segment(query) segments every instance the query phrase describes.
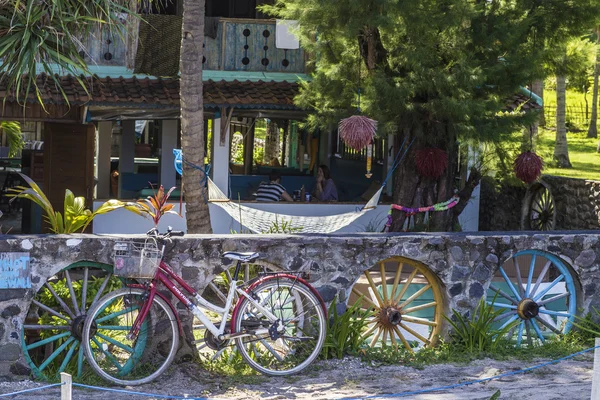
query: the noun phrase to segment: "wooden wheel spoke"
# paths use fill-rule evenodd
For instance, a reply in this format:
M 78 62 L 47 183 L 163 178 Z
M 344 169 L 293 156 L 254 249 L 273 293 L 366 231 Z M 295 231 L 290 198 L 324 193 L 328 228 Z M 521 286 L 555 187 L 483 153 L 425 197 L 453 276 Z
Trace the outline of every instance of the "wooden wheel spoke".
M 533 300 L 537 302 L 538 301 L 542 299 L 544 295 L 560 282 L 564 279 L 565 275 L 561 274 L 549 285 L 542 291 L 534 297 L 533 296 Z
M 533 288 L 531 291 L 530 296 L 534 296 L 541 283 L 542 282 L 552 263 L 549 259 L 544 266 L 540 275 L 539 275 Z
M 61 314 L 49 307 L 45 305 L 34 299 L 32 303 L 54 316 L 59 318 L 67 322 L 71 322 L 71 319 Z
M 87 310 L 86 304 L 87 296 L 87 291 L 89 272 L 89 268 L 85 266 L 84 271 L 83 281 L 82 290 L 81 309 L 84 314 Z
M 562 332 L 555 327 L 554 327 L 542 318 L 539 317 L 539 315 L 535 317 L 536 320 L 556 334 L 561 334 Z
M 517 338 L 517 345 L 520 346 L 522 341 L 523 330 L 525 325 L 525 323 L 523 320 L 519 325 L 518 333 Z
M 420 340 L 425 344 L 430 344 L 430 340 L 424 337 L 420 334 L 405 324 L 401 323 L 399 325 L 405 330 Z
M 518 305 L 518 302 L 512 297 L 510 295 L 490 284 L 489 288 L 491 289 L 503 297 L 507 300 L 508 300 L 515 305 Z M 494 303 L 494 305 L 498 305 L 496 304 Z
M 534 319 L 529 321 L 530 322 L 539 338 L 542 342 L 542 343 L 545 342 L 545 339 L 540 329 Z
M 403 308 L 410 303 L 416 299 L 424 293 L 431 288 L 431 284 L 428 284 L 416 292 L 399 305 L 400 308 Z
M 405 347 L 410 353 L 414 353 L 414 351 L 406 339 L 400 331 L 397 325 L 392 328 Z
M 564 293 L 560 294 L 550 298 L 544 300 L 537 303 L 539 307 L 555 301 L 569 296 L 571 294 L 567 292 Z
M 372 301 L 370 297 L 362 293 L 355 287 L 353 287 L 352 290 L 352 292 L 358 296 L 361 300 L 364 300 L 371 304 L 371 305 L 377 309 L 381 308 L 380 307 L 379 305 Z
M 367 338 L 371 336 L 374 331 L 378 328 L 378 324 L 374 323 L 372 327 L 367 330 L 366 332 L 361 335 L 361 341 L 365 341 Z
M 398 351 L 398 345 L 395 334 L 393 329 L 390 329 L 390 337 L 392 345 L 395 351 Z
M 74 313 L 72 311 L 66 304 L 57 294 L 54 290 L 51 285 L 49 285 L 46 281 L 45 285 L 55 299 L 59 304 L 64 311 L 73 319 L 76 317 Z
M 111 273 L 108 273 L 97 292 L 92 302 L 92 304 L 90 307 L 96 303 L 100 298 L 106 287 L 112 275 Z
M 414 278 L 418 272 L 419 271 L 415 268 L 411 273 L 404 284 L 400 292 L 394 299 L 394 303 L 397 303 L 401 301 L 401 300 L 408 288 L 411 284 Z
M 388 328 L 384 327 L 383 330 L 383 332 L 382 345 L 385 346 L 387 345 L 388 333 Z
M 518 262 L 517 258 L 512 258 L 513 261 L 513 265 L 515 269 L 518 283 L 518 289 L 521 296 L 524 296 L 523 282 L 520 270 L 520 266 Z
M 76 315 L 81 315 L 77 302 L 77 299 L 74 291 L 72 282 L 69 270 L 65 270 L 65 275 L 68 288 L 71 299 L 73 306 L 73 311 L 74 309 Z
M 370 347 L 374 347 L 382 333 L 382 328 L 380 327 L 379 326 L 377 332 L 375 335 L 372 339 L 369 345 Z
M 403 314 L 409 314 L 413 312 L 428 308 L 433 307 L 437 305 L 437 302 L 435 301 L 428 303 L 410 308 L 403 310 Z
M 536 259 L 537 258 L 535 254 L 532 257 L 530 264 L 529 273 L 527 279 L 527 284 L 525 292 L 525 297 L 529 297 L 529 295 L 531 287 L 535 265 Z
M 398 264 L 398 268 L 396 272 L 393 284 L 392 290 L 390 294 L 390 298 L 393 299 L 395 298 L 395 294 L 397 290 L 398 286 L 401 276 L 403 268 L 403 264 L 404 263 L 400 262 Z
M 381 285 L 383 295 L 383 299 L 384 303 L 382 304 L 388 304 L 388 298 L 387 283 L 385 267 L 385 263 L 381 261 L 380 265 Z
M 533 346 L 533 341 L 531 335 L 529 324 L 529 321 L 524 321 L 527 337 L 528 346 L 531 347 Z
M 384 304 L 383 300 L 380 295 L 374 282 L 369 271 L 370 270 L 365 270 L 365 275 L 368 281 L 373 294 L 374 295 L 378 303 L 379 301 L 380 306 L 383 306 Z
M 430 326 L 434 327 L 438 325 L 438 323 L 437 322 L 424 319 L 416 317 L 407 316 L 403 315 L 402 318 L 403 321 Z

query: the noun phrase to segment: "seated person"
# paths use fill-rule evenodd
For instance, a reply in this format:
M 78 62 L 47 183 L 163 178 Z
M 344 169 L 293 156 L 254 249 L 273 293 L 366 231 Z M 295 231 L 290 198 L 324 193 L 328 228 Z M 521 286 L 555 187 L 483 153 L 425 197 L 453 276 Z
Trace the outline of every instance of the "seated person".
M 338 201 L 338 194 L 337 189 L 333 180 L 331 177 L 330 169 L 325 165 L 321 165 L 318 170 L 317 181 L 315 187 L 313 191 L 313 196 L 322 201 Z
M 277 202 L 281 200 L 288 201 L 293 201 L 292 197 L 287 193 L 284 187 L 280 184 L 281 178 L 280 173 L 276 170 L 272 170 L 269 176 L 270 183 L 261 183 L 257 191 L 256 201 L 267 202 Z

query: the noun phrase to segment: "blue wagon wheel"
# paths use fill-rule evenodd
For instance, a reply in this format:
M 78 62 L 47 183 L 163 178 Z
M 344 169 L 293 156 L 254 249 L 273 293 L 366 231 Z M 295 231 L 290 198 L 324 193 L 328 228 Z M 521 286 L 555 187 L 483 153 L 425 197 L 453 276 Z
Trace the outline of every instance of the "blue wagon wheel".
M 62 372 L 68 372 L 76 376 L 81 376 L 85 364 L 84 349 L 80 344 L 82 331 L 88 309 L 105 294 L 121 286 L 121 280 L 112 276 L 112 266 L 93 262 L 78 262 L 69 266 L 47 280 L 34 297 L 23 325 L 21 339 L 24 356 L 34 375 L 41 379 L 53 379 Z
M 488 303 L 503 311 L 496 319 L 497 327 L 504 328 L 512 324 L 513 326 L 508 333 L 508 338 L 518 346 L 525 342 L 530 345 L 542 343 L 551 336 L 559 334 L 564 334 L 570 331 L 576 314 L 577 304 L 575 283 L 569 270 L 561 259 L 551 254 L 536 250 L 527 250 L 518 253 L 502 265 L 495 275 L 487 295 Z

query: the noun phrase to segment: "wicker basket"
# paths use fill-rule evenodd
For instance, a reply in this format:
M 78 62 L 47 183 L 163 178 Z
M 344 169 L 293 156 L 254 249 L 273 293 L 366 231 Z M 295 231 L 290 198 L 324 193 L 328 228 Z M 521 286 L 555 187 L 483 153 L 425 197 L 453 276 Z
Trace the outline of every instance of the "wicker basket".
M 118 242 L 113 246 L 114 270 L 114 275 L 129 278 L 143 278 L 150 279 L 154 278 L 157 269 L 162 258 L 162 252 L 158 247 L 156 242 L 152 240 L 148 240 L 144 243 L 128 242 Z

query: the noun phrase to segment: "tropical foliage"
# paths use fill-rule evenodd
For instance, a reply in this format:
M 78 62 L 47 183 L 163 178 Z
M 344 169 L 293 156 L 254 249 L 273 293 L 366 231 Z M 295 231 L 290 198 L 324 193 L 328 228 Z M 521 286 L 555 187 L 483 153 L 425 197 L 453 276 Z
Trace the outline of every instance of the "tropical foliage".
M 342 313 L 338 313 L 338 304 L 335 298 L 329 307 L 328 314 L 330 317 L 329 325 L 324 345 L 320 356 L 325 359 L 334 358 L 340 359 L 349 354 L 357 354 L 361 348 L 365 339 L 363 335 L 370 321 L 372 314 L 372 310 L 361 310 L 361 302 L 357 301 Z
M 22 102 L 30 93 L 34 93 L 39 102 L 43 104 L 40 89 L 36 80 L 39 73 L 46 73 L 51 81 L 61 92 L 64 98 L 68 103 L 67 97 L 60 85 L 55 74 L 59 72 L 63 75 L 72 75 L 84 89 L 86 85 L 80 74 L 91 76 L 84 58 L 85 52 L 81 38 L 86 37 L 93 29 L 102 28 L 118 35 L 117 25 L 122 17 L 130 13 L 129 7 L 130 2 L 122 0 L 99 0 L 91 1 L 69 0 L 43 1 L 33 0 L 0 0 L 0 68 L 3 72 L 0 80 L 4 80 L 8 91 L 13 91 L 18 102 Z
M 21 127 L 18 122 L 10 121 L 0 121 L 0 131 L 4 133 L 7 137 L 9 152 L 8 157 L 16 157 L 24 146 L 24 142 L 23 137 L 21 133 Z
M 127 203 L 116 200 L 108 200 L 93 212 L 85 207 L 85 197 L 76 197 L 68 188 L 65 192 L 64 207 L 64 212 L 62 213 L 55 211 L 52 205 L 40 187 L 30 178 L 24 174 L 20 174 L 22 178 L 26 181 L 29 187 L 22 186 L 18 186 L 9 190 L 8 197 L 27 199 L 32 201 L 41 207 L 44 213 L 44 217 L 49 226 L 51 231 L 58 234 L 67 233 L 83 232 L 93 220 L 96 216 L 110 212 L 120 208 L 126 208 L 132 210 L 137 210 L 138 206 L 134 203 Z
M 125 207 L 129 210 L 145 217 L 148 217 L 152 219 L 156 228 L 161 218 L 165 214 L 170 214 L 181 215 L 173 210 L 174 204 L 167 203 L 170 195 L 176 187 L 173 187 L 165 194 L 162 184 L 157 191 L 156 190 L 153 196 L 149 196 L 145 199 L 139 200 L 135 203 L 136 207 L 132 205 Z

